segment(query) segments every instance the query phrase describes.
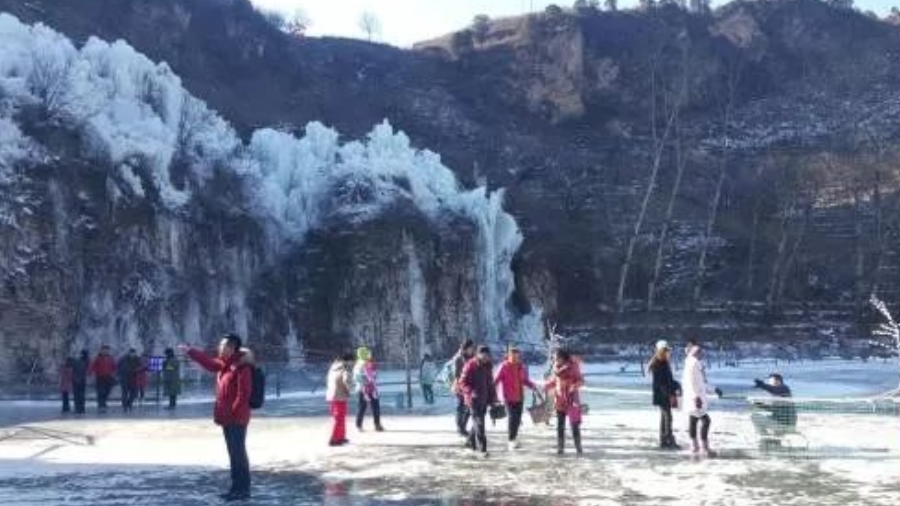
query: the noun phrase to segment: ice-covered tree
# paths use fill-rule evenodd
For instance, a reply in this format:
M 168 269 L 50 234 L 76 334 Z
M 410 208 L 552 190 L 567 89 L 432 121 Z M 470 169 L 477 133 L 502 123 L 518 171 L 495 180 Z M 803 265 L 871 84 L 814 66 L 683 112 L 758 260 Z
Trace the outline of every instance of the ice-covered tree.
M 372 41 L 380 36 L 381 32 L 381 22 L 377 15 L 370 11 L 364 11 L 360 16 L 358 23 L 359 28 L 366 36 L 368 41 Z

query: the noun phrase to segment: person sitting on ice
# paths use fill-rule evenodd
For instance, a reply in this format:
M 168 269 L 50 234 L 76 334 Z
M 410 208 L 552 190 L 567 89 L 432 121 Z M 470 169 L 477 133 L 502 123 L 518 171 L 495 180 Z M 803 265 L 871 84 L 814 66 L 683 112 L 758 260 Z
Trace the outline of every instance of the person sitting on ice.
M 793 401 L 789 400 L 792 396 L 791 390 L 785 383 L 782 376 L 776 373 L 771 373 L 765 382 L 759 379 L 754 379 L 755 387 L 769 393 L 774 398 L 767 400 L 757 400 L 753 405 L 764 412 L 753 413 L 751 419 L 759 433 L 765 436 L 781 436 L 794 430 L 797 424 L 797 412 Z

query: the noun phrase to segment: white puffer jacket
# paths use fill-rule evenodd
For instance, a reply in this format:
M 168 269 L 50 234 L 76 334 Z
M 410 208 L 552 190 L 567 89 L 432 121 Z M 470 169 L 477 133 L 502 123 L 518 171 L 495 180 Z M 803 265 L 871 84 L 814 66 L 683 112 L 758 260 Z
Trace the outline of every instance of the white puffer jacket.
M 705 363 L 698 356 L 698 352 L 694 348 L 685 360 L 681 384 L 683 393 L 683 404 L 684 408 L 691 416 L 698 417 L 702 417 L 707 413 L 709 404 L 709 393 L 713 390 L 707 380 Z M 700 401 L 700 406 L 698 409 L 696 401 L 699 397 Z

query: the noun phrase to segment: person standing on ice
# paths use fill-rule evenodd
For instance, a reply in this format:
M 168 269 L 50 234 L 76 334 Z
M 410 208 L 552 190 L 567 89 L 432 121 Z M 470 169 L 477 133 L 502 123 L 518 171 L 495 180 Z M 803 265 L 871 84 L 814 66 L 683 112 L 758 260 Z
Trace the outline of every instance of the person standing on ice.
M 458 351 L 453 358 L 453 382 L 451 386 L 451 390 L 457 397 L 456 423 L 457 429 L 457 433 L 468 440 L 469 435 L 468 424 L 470 415 L 465 401 L 465 397 L 462 392 L 460 382 L 463 370 L 467 362 L 475 356 L 475 343 L 470 339 L 466 339 L 461 345 Z
M 476 355 L 465 363 L 459 382 L 459 387 L 472 420 L 472 429 L 468 436 L 468 447 L 473 450 L 479 451 L 483 457 L 488 457 L 486 430 L 486 418 L 490 407 L 498 402 L 493 377 L 493 366 L 490 354 L 490 350 L 487 346 L 483 345 L 478 347 Z
M 546 385 L 547 390 L 552 391 L 555 410 L 557 414 L 557 452 L 560 456 L 564 453 L 566 420 L 568 418 L 572 431 L 573 441 L 577 454 L 583 454 L 580 429 L 582 416 L 579 390 L 584 384 L 581 368 L 578 362 L 567 349 L 559 349 L 556 353 L 555 360 L 550 378 Z
M 137 401 L 142 405 L 145 398 L 146 389 L 149 382 L 149 361 L 146 356 L 138 357 L 138 367 L 135 373 L 135 395 Z
M 353 353 L 346 353 L 332 363 L 327 376 L 326 400 L 329 404 L 330 412 L 333 419 L 333 427 L 331 437 L 329 441 L 329 446 L 341 446 L 349 443 L 346 434 L 346 419 L 351 391 L 352 373 L 354 358 Z
M 524 408 L 525 386 L 533 391 L 536 389 L 535 384 L 530 380 L 527 367 L 522 361 L 519 349 L 510 345 L 506 360 L 501 364 L 494 381 L 495 388 L 498 384 L 508 411 L 508 448 L 512 450 L 520 447 L 517 439 Z
M 87 378 L 89 373 L 90 363 L 89 352 L 86 350 L 82 350 L 78 359 L 74 360 L 72 380 L 72 385 L 74 401 L 74 411 L 76 415 L 85 413 L 86 401 Z
M 62 402 L 62 413 L 69 413 L 71 410 L 70 399 L 73 389 L 75 359 L 71 357 L 67 357 L 60 368 L 59 377 L 59 385 Z
M 652 376 L 653 404 L 660 409 L 660 449 L 678 449 L 673 430 L 673 418 L 672 409 L 678 406 L 678 396 L 681 392 L 681 386 L 674 378 L 670 361 L 672 349 L 666 340 L 661 340 L 656 343 L 654 355 L 647 367 Z
M 712 389 L 707 381 L 706 366 L 703 360 L 703 347 L 694 341 L 688 348 L 683 370 L 682 385 L 684 401 L 689 415 L 689 433 L 692 443 L 692 452 L 698 454 L 701 450 L 708 455 L 712 454 L 708 439 L 711 422 L 708 412 L 709 402 L 708 395 L 712 390 L 721 397 L 721 392 L 718 388 Z
M 122 356 L 117 367 L 121 389 L 121 402 L 124 412 L 130 412 L 133 408 L 133 404 L 137 394 L 137 377 L 140 366 L 140 361 L 135 349 L 131 348 L 126 355 Z
M 103 345 L 89 367 L 89 373 L 95 377 L 95 384 L 96 388 L 98 409 L 101 413 L 105 413 L 107 409 L 107 404 L 110 393 L 116 381 L 115 377 L 117 365 L 110 353 L 110 347 L 107 345 Z
M 353 370 L 353 378 L 358 396 L 358 409 L 356 421 L 356 426 L 359 431 L 363 431 L 363 424 L 367 408 L 371 407 L 376 432 L 384 432 L 381 422 L 381 415 L 379 394 L 377 382 L 377 367 L 369 349 L 364 346 L 357 349 L 357 360 Z
M 420 365 L 419 375 L 420 383 L 422 390 L 424 402 L 429 405 L 434 404 L 434 385 L 438 372 L 437 367 L 430 354 L 426 353 L 424 356 Z
M 180 363 L 171 347 L 165 350 L 165 356 L 162 368 L 162 377 L 164 394 L 168 399 L 168 403 L 167 410 L 174 410 L 177 406 L 177 399 L 181 392 L 181 384 Z
M 194 361 L 209 372 L 216 373 L 216 396 L 214 408 L 214 422 L 222 427 L 230 462 L 231 489 L 220 497 L 229 502 L 248 499 L 250 497 L 251 481 L 249 462 L 246 447 L 247 431 L 251 417 L 250 400 L 252 388 L 252 369 L 254 365 L 253 354 L 247 349 L 242 347 L 242 339 L 234 334 L 227 334 L 220 340 L 217 357 L 210 357 L 200 350 L 184 345 L 180 347 Z

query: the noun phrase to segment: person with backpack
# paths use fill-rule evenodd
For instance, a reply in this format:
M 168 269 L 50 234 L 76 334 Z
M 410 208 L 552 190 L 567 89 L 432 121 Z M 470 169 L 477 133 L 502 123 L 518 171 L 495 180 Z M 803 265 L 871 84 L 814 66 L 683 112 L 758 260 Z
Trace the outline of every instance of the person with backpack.
M 489 408 L 498 403 L 493 376 L 493 366 L 489 348 L 483 345 L 478 348 L 477 354 L 465 363 L 459 382 L 459 389 L 464 397 L 465 403 L 472 419 L 472 430 L 468 437 L 468 447 L 474 451 L 479 451 L 483 457 L 488 457 L 486 430 L 486 419 Z
M 571 426 L 573 441 L 577 454 L 583 454 L 580 429 L 582 413 L 579 392 L 584 383 L 580 365 L 567 349 L 559 349 L 556 353 L 551 376 L 546 385 L 547 390 L 552 390 L 554 405 L 557 416 L 557 454 L 561 455 L 564 453 L 566 420 L 568 419 Z
M 74 413 L 77 415 L 86 413 L 86 398 L 87 378 L 89 373 L 90 363 L 89 352 L 86 350 L 82 350 L 78 359 L 74 360 L 72 374 L 72 386 L 74 401 Z
M 354 358 L 353 353 L 347 353 L 335 359 L 330 368 L 327 377 L 326 400 L 329 404 L 333 422 L 333 426 L 329 446 L 341 446 L 349 443 L 346 434 L 346 419 L 351 390 L 352 373 Z
M 358 410 L 356 420 L 356 426 L 359 431 L 363 431 L 363 423 L 367 408 L 371 407 L 376 432 L 384 432 L 381 419 L 380 401 L 377 380 L 377 367 L 370 350 L 364 346 L 357 349 L 357 360 L 353 370 L 353 378 L 358 396 Z
M 231 489 L 221 497 L 227 502 L 245 500 L 251 496 L 251 480 L 249 462 L 246 447 L 247 430 L 251 419 L 251 401 L 253 386 L 255 363 L 252 353 L 242 346 L 242 339 L 234 334 L 227 334 L 220 340 L 217 357 L 210 357 L 200 350 L 187 346 L 181 347 L 192 360 L 208 371 L 216 374 L 216 395 L 213 418 L 215 423 L 222 427 L 230 462 L 231 476 Z
M 678 396 L 681 392 L 681 386 L 674 378 L 670 361 L 672 349 L 667 341 L 661 340 L 656 343 L 655 352 L 647 367 L 652 376 L 653 405 L 657 406 L 660 411 L 660 449 L 678 449 L 673 430 L 673 418 L 672 409 L 678 406 Z
M 501 365 L 494 381 L 495 386 L 499 385 L 508 414 L 508 449 L 513 450 L 519 448 L 519 444 L 517 438 L 524 409 L 524 390 L 526 386 L 533 391 L 537 388 L 529 377 L 527 366 L 522 362 L 520 351 L 515 346 L 511 346 L 508 351 L 507 358 Z
M 164 395 L 168 398 L 168 403 L 167 410 L 174 410 L 177 405 L 177 399 L 181 392 L 181 384 L 180 363 L 171 347 L 165 350 L 165 356 L 162 367 L 162 378 Z
M 115 376 L 117 367 L 116 362 L 110 354 L 110 347 L 107 345 L 103 345 L 98 354 L 91 363 L 89 367 L 89 373 L 95 377 L 95 383 L 97 394 L 97 399 L 98 411 L 102 413 L 106 413 L 107 407 L 108 399 L 112 389 L 116 382 Z
M 437 368 L 430 354 L 426 353 L 424 356 L 420 365 L 419 374 L 420 383 L 422 390 L 424 402 L 429 405 L 434 404 L 434 384 L 438 373 Z
M 457 398 L 456 423 L 457 429 L 457 433 L 468 440 L 469 436 L 468 426 L 469 418 L 469 410 L 466 405 L 465 398 L 460 388 L 460 381 L 463 369 L 466 363 L 475 356 L 475 345 L 474 341 L 470 339 L 466 339 L 460 346 L 458 351 L 451 360 L 453 364 L 453 377 L 451 385 L 451 391 Z
M 692 443 L 692 453 L 698 454 L 702 451 L 707 455 L 712 455 L 708 439 L 711 423 L 711 419 L 708 413 L 709 403 L 708 394 L 711 389 L 707 379 L 706 366 L 703 360 L 703 348 L 697 341 L 691 341 L 687 351 L 687 356 L 684 363 L 682 386 L 685 405 L 689 415 L 689 433 Z M 722 397 L 721 389 L 714 388 L 715 393 Z

